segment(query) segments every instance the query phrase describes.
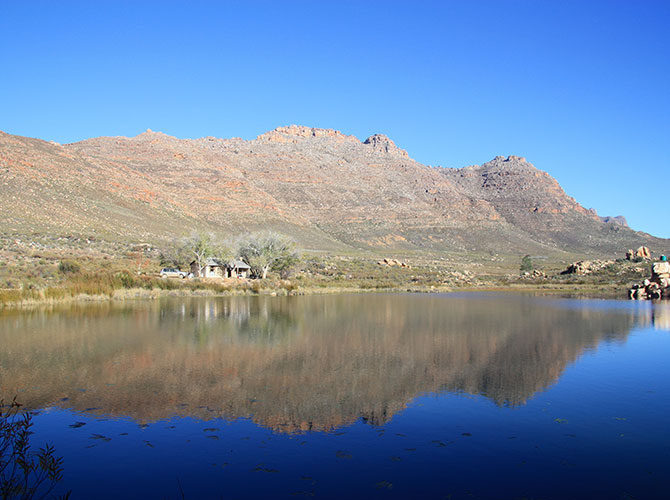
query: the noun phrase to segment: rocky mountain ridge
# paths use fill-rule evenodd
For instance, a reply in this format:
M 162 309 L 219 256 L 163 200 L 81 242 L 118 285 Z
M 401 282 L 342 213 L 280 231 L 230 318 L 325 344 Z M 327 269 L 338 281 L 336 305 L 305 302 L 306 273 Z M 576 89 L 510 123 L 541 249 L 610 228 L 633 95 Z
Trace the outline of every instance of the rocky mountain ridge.
M 586 209 L 564 192 L 555 179 L 519 156 L 497 157 L 487 163 L 457 169 L 425 166 L 417 162 L 384 135 L 374 134 L 364 141 L 338 131 L 291 125 L 262 134 L 253 140 L 213 138 L 181 139 L 149 130 L 135 137 L 101 137 L 64 145 L 0 132 L 0 208 L 4 216 L 3 231 L 8 234 L 40 233 L 93 235 L 100 238 L 158 241 L 204 229 L 234 236 L 246 231 L 269 228 L 292 235 L 305 247 L 324 250 L 377 248 L 428 251 L 469 251 L 532 252 L 571 251 L 609 254 L 644 244 L 653 248 L 669 248 L 668 242 L 630 229 L 615 218 L 603 220 L 593 211 Z

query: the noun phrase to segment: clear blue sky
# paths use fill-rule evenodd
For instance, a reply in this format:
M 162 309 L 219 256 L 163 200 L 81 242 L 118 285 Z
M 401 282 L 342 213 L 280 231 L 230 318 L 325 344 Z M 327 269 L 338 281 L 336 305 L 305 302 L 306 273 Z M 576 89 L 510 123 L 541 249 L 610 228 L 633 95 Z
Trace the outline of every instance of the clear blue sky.
M 374 133 L 385 133 L 421 163 L 454 167 L 485 162 L 497 155 L 519 154 L 557 178 L 569 195 L 603 215 L 625 215 L 633 228 L 669 238 L 668 199 L 670 177 L 670 1 L 617 0 L 439 1 L 210 1 L 60 1 L 0 0 L 0 130 L 65 143 L 102 135 L 133 136 L 149 128 L 184 138 L 207 136 L 251 138 L 276 126 L 294 124 L 337 129 L 362 139 Z

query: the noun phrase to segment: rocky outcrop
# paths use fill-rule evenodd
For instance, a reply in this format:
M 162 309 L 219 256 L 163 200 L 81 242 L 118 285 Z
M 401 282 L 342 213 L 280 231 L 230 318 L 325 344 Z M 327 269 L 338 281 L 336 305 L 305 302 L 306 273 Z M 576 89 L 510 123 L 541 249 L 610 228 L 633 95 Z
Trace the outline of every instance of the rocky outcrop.
M 670 263 L 666 261 L 654 262 L 651 267 L 651 279 L 646 279 L 640 284 L 634 284 L 629 291 L 629 298 L 634 300 L 670 298 Z
M 524 279 L 545 279 L 549 276 L 543 271 L 536 269 L 535 269 L 531 271 L 526 271 L 521 273 L 521 278 Z
M 386 266 L 393 267 L 395 266 L 403 268 L 410 268 L 410 267 L 406 262 L 397 260 L 397 259 L 384 258 L 384 259 L 377 262 L 378 265 L 382 266 Z
M 409 158 L 408 153 L 404 150 L 397 147 L 393 141 L 383 134 L 376 134 L 367 138 L 364 142 L 364 144 L 371 146 L 374 151 L 389 154 L 397 155 L 405 158 Z
M 635 250 L 629 249 L 625 255 L 627 260 L 644 259 L 651 259 L 651 253 L 649 249 L 645 246 L 640 246 Z
M 277 128 L 273 130 L 260 135 L 255 139 L 259 142 L 272 143 L 296 143 L 302 140 L 312 138 L 326 138 L 341 142 L 346 142 L 359 143 L 360 141 L 354 136 L 346 135 L 339 131 L 331 129 L 312 128 L 303 126 L 291 125 Z
M 571 274 L 585 275 L 597 272 L 602 270 L 615 263 L 615 260 L 585 260 L 583 261 L 575 262 L 571 264 L 563 271 L 560 274 L 564 275 Z
M 621 226 L 625 227 L 629 227 L 626 219 L 624 216 L 618 215 L 620 216 L 601 216 L 599 217 L 602 222 L 608 224 L 612 224 Z

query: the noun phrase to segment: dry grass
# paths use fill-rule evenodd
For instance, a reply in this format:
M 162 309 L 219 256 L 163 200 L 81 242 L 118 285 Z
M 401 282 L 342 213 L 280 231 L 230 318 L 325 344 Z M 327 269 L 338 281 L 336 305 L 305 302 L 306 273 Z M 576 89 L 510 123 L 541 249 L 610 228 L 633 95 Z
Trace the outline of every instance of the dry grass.
M 378 265 L 379 256 L 363 255 L 307 255 L 289 280 L 281 280 L 275 277 L 265 280 L 221 280 L 161 279 L 157 275 L 139 274 L 135 259 L 106 256 L 62 259 L 60 255 L 42 254 L 38 256 L 9 256 L 0 268 L 0 305 L 32 304 L 87 299 L 104 300 L 179 295 L 275 294 L 336 293 L 342 291 L 397 291 L 500 290 L 524 290 L 597 295 L 616 295 L 626 290 L 631 283 L 641 281 L 649 271 L 649 264 L 618 261 L 602 271 L 586 276 L 559 274 L 566 264 L 556 259 L 535 260 L 534 265 L 546 273 L 548 277 L 524 278 L 519 277 L 519 257 L 481 254 L 428 256 L 410 255 L 405 258 L 411 268 Z M 141 273 L 159 269 L 159 263 L 145 258 Z

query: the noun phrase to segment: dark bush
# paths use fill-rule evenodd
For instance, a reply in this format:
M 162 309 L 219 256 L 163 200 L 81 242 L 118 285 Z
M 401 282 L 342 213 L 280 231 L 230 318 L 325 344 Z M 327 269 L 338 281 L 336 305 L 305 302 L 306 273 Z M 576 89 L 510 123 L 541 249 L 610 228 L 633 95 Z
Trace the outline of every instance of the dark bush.
M 59 271 L 64 274 L 72 274 L 77 273 L 81 270 L 81 266 L 77 263 L 72 261 L 62 261 L 58 267 Z
M 21 410 L 21 405 L 14 400 L 6 406 L 0 399 L 0 498 L 24 499 L 45 498 L 49 496 L 58 482 L 62 481 L 63 465 L 63 458 L 56 456 L 53 446 L 48 444 L 36 451 L 32 451 L 30 441 L 32 422 L 31 413 Z M 69 491 L 63 498 L 69 498 Z

